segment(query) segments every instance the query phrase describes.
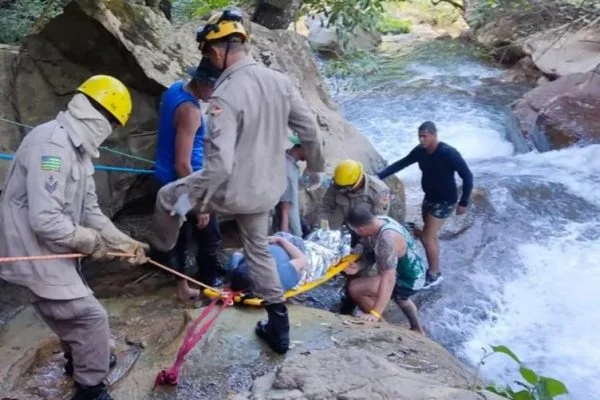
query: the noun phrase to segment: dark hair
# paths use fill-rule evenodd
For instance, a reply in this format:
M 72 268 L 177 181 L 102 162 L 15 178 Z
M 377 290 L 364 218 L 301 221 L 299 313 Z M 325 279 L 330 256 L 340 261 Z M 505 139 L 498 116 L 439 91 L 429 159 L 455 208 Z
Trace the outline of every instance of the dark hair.
M 421 124 L 418 129 L 418 132 L 425 132 L 433 134 L 437 134 L 437 130 L 436 126 L 433 122 L 429 121 L 426 121 Z
M 373 221 L 374 215 L 372 214 L 369 206 L 365 204 L 360 204 L 350 210 L 346 218 L 348 224 L 355 228 L 359 228 L 367 225 Z
M 204 84 L 210 87 L 214 87 L 222 72 L 213 64 L 212 64 L 208 58 L 203 57 L 197 68 L 191 68 L 188 72 L 192 77 L 194 81 Z

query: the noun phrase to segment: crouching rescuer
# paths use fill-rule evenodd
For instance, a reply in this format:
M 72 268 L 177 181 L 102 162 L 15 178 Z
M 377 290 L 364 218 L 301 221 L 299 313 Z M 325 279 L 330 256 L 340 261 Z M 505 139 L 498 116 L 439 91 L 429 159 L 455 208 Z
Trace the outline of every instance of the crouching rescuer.
M 268 230 L 269 212 L 277 203 L 286 189 L 286 166 L 285 152 L 288 142 L 287 132 L 291 129 L 296 132 L 306 151 L 308 169 L 312 174 L 323 171 L 322 144 L 315 120 L 295 86 L 281 73 L 254 61 L 246 54 L 245 43 L 248 37 L 242 23 L 241 10 L 230 8 L 213 16 L 196 34 L 201 53 L 222 72 L 216 83 L 208 108 L 208 125 L 205 140 L 204 167 L 186 177 L 167 184 L 159 190 L 153 218 L 152 243 L 160 251 L 167 251 L 174 247 L 177 240 L 179 229 L 188 214 L 217 213 L 233 215 L 239 228 L 253 293 L 265 300 L 268 320 L 257 323 L 255 331 L 275 352 L 284 354 L 289 348 L 289 322 L 281 285 L 274 262 L 268 247 Z
M 16 153 L 8 174 L 0 199 L 0 255 L 10 257 L 81 253 L 97 261 L 110 260 L 109 252 L 127 253 L 133 256 L 127 260 L 133 264 L 145 263 L 146 245 L 131 238 L 116 228 L 109 218 L 103 214 L 98 205 L 91 158 L 99 158 L 99 147 L 117 125 L 125 126 L 133 107 L 128 89 L 118 80 L 110 76 L 96 75 L 83 82 L 65 110 L 53 120 L 38 126 L 25 136 Z M 80 259 L 62 259 L 16 261 L 0 265 L 0 278 L 29 289 L 35 310 L 59 338 L 68 361 L 65 370 L 72 375 L 76 385 L 74 400 L 111 400 L 103 381 L 110 369 L 109 327 L 107 313 L 82 278 Z

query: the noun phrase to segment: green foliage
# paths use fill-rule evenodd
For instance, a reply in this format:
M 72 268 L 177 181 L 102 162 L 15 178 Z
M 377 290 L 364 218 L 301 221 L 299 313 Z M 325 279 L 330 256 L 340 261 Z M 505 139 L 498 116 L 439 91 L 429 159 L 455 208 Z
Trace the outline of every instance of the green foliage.
M 57 14 L 61 9 L 62 5 L 60 1 L 46 0 L 15 0 L 8 3 L 8 5 L 0 9 L 0 43 L 13 44 L 20 42 L 23 38 L 29 34 L 33 25 L 43 12 L 47 13 L 46 17 L 50 17 Z
M 442 29 L 446 29 L 450 27 L 462 18 L 462 14 L 460 10 L 448 3 L 444 2 L 434 5 L 431 0 L 408 0 L 404 1 L 395 1 L 386 3 L 385 8 L 385 16 L 390 16 L 399 17 L 412 20 L 416 23 L 426 23 Z
M 304 0 L 302 3 L 301 12 L 308 14 L 313 13 L 318 14 L 322 13 L 327 19 L 328 27 L 333 26 L 341 30 L 352 32 L 357 28 L 368 29 L 376 25 L 384 10 L 384 0 Z
M 192 18 L 206 15 L 207 14 L 214 10 L 223 9 L 229 6 L 236 6 L 252 4 L 254 0 L 172 0 L 172 4 L 174 20 L 179 21 L 186 21 Z
M 384 16 L 379 22 L 377 26 L 379 32 L 383 34 L 405 34 L 410 32 L 412 27 L 412 21 L 407 19 L 400 19 Z
M 359 76 L 364 75 L 370 75 L 378 70 L 380 62 L 376 54 L 362 51 L 356 51 L 341 58 L 330 60 L 325 64 L 322 72 L 326 78 L 331 78 L 344 79 L 351 75 Z
M 569 393 L 564 383 L 553 378 L 542 376 L 537 373 L 525 365 L 507 346 L 500 345 L 498 346 L 491 346 L 492 351 L 488 352 L 484 349 L 484 355 L 478 365 L 478 371 L 485 364 L 485 360 L 495 354 L 504 354 L 518 364 L 520 374 L 524 381 L 515 381 L 515 384 L 524 389 L 516 392 L 508 386 L 504 387 L 493 385 L 487 385 L 486 390 L 508 399 L 517 400 L 552 400 L 557 397 Z

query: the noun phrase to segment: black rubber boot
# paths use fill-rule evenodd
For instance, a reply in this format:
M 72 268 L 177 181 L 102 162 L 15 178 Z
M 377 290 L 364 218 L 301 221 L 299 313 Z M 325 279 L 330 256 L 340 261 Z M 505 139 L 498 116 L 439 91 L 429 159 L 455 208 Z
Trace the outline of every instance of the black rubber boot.
M 347 282 L 344 289 L 344 293 L 341 300 L 340 313 L 340 314 L 347 315 L 352 315 L 357 305 L 351 297 L 349 293 L 348 287 L 348 283 Z
M 69 376 L 73 376 L 73 364 L 72 357 L 71 353 L 64 353 L 64 357 L 67 361 L 64 367 L 65 373 L 65 374 Z M 115 355 L 111 353 L 110 355 L 109 362 L 109 369 L 113 369 L 117 362 L 117 359 Z
M 76 382 L 76 392 L 71 400 L 113 400 L 111 396 L 107 393 L 106 385 L 102 383 L 98 385 L 94 386 L 83 386 Z
M 290 342 L 289 335 L 289 320 L 286 306 L 282 303 L 268 304 L 266 308 L 268 315 L 268 321 L 258 321 L 255 331 L 258 336 L 266 342 L 273 351 L 279 354 L 285 354 L 289 349 Z

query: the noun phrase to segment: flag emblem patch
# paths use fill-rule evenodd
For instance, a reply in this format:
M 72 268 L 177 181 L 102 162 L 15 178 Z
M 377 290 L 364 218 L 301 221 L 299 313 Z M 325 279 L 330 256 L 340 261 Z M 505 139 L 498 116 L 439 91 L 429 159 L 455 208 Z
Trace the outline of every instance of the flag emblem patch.
M 60 157 L 56 156 L 42 156 L 41 159 L 41 170 L 43 171 L 56 172 L 60 172 L 60 171 L 62 167 L 62 160 Z

